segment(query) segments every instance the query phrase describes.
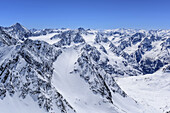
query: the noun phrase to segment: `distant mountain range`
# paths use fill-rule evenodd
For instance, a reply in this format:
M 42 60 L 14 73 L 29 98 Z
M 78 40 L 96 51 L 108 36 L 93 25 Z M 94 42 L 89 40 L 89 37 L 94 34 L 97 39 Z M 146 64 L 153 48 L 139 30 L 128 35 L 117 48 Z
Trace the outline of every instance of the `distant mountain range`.
M 5 113 L 86 113 L 170 113 L 170 39 L 170 30 L 137 30 L 129 29 L 97 30 L 79 28 L 74 30 L 70 29 L 44 29 L 40 30 L 34 29 L 28 29 L 17 23 L 9 27 L 0 27 L 0 112 Z M 159 101 L 156 100 L 163 100 L 158 104 L 152 104 Z M 153 92 L 155 88 L 157 88 L 157 92 Z M 153 95 L 164 95 L 163 97 Z

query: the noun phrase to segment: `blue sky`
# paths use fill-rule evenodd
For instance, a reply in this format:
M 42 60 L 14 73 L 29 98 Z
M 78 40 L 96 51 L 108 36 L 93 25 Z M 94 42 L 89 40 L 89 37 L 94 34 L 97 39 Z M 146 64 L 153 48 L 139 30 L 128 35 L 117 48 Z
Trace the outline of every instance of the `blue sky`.
M 170 29 L 170 0 L 0 0 L 0 26 L 9 26 L 17 22 L 22 23 L 25 27 L 30 28 L 76 28 L 80 27 L 98 29 L 107 29 L 122 28 L 145 29 Z

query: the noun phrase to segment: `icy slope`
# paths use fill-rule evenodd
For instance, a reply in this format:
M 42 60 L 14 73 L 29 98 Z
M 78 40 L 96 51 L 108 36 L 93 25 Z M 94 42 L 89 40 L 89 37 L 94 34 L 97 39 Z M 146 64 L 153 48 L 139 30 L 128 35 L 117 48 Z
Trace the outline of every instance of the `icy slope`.
M 151 107 L 157 110 L 158 112 L 159 113 L 165 113 L 169 111 L 170 111 L 170 73 L 162 72 L 162 70 L 159 70 L 159 71 L 153 74 L 149 74 L 144 76 L 138 76 L 132 77 L 118 78 L 117 82 L 119 85 L 127 94 L 128 95 L 133 98 L 137 101 L 145 106 L 146 105 L 147 105 L 149 109 Z

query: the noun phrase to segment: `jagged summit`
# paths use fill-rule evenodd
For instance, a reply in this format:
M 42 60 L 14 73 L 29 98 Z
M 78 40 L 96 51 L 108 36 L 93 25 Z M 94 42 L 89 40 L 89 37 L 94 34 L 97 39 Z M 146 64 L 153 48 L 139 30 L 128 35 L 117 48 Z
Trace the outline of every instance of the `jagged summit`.
M 13 27 L 17 26 L 15 27 L 22 27 L 22 25 L 21 24 L 17 22 L 17 23 L 14 24 L 10 27 L 14 26 Z
M 15 29 L 16 30 L 22 31 L 29 32 L 29 30 L 19 23 L 17 23 L 11 26 L 10 27 Z M 8 28 L 7 26 L 6 28 Z
M 26 28 L 19 23 L 17 23 L 9 27 L 2 27 L 3 30 L 12 37 L 13 37 L 18 40 L 18 39 L 24 41 L 22 40 L 26 40 L 24 39 L 31 35 L 31 32 Z

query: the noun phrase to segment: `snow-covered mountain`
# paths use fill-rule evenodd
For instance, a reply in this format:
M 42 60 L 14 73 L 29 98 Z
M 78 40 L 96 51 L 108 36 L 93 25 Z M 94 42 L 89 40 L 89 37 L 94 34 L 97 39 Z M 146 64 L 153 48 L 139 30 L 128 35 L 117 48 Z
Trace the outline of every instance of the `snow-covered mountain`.
M 0 109 L 5 113 L 11 113 L 12 110 L 15 113 L 21 112 L 24 113 L 76 113 L 161 113 L 170 112 L 169 99 L 168 95 L 170 92 L 168 88 L 169 84 L 170 74 L 170 30 L 141 30 L 125 29 L 103 30 L 102 31 L 80 28 L 74 30 L 70 29 L 45 29 L 41 30 L 33 29 L 29 30 L 18 23 L 9 27 L 0 27 Z M 149 84 L 147 89 L 143 90 L 147 83 L 143 82 L 147 77 L 153 80 L 153 84 Z M 141 97 L 146 93 L 153 95 L 165 94 L 164 98 L 157 96 L 150 98 L 147 96 Z M 163 99 L 161 104 L 151 104 L 161 99 Z M 159 90 L 159 92 L 155 92 L 153 91 L 156 86 Z M 136 81 L 129 76 L 133 76 Z M 160 84 L 158 80 L 162 81 Z M 161 88 L 165 88 L 162 91 Z M 138 92 L 142 92 L 139 95 Z
M 9 27 L 1 27 L 3 30 L 4 31 L 12 37 L 16 39 L 22 40 L 23 41 L 25 37 L 26 39 L 29 35 L 30 37 L 31 32 L 26 28 L 21 25 L 22 24 L 17 23 Z

